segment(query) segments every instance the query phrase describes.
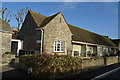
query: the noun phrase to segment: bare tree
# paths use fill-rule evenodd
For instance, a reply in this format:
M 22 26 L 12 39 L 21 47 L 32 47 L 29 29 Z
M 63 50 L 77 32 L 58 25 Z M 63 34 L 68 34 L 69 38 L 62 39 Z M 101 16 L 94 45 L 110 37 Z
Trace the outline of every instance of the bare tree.
M 11 14 L 10 16 L 10 11 L 6 14 L 5 21 L 6 22 L 10 22 L 10 20 L 12 16 Z M 9 16 L 9 17 L 8 18 L 8 16 Z
M 4 15 L 6 10 L 8 9 L 6 8 L 2 8 L 2 10 L 0 11 L 2 14 L 2 19 L 4 19 Z
M 20 25 L 22 24 L 26 14 L 27 14 L 28 10 L 28 7 L 25 8 L 19 11 L 18 10 L 16 16 L 14 13 L 13 15 L 17 21 L 18 23 L 18 32 L 20 29 Z
M 0 10 L 0 13 L 2 13 L 2 19 L 6 22 L 10 22 L 10 20 L 12 16 L 11 14 L 10 16 L 10 11 L 6 13 L 6 16 L 7 17 L 3 17 L 5 16 L 5 12 L 6 12 L 7 8 L 2 8 L 2 10 Z

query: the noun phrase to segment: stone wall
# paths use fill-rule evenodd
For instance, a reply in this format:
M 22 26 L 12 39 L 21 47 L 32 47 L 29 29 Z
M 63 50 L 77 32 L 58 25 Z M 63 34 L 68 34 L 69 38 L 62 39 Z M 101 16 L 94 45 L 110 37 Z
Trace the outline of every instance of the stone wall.
M 94 67 L 99 67 L 104 66 L 104 62 L 103 58 L 98 58 L 96 59 L 83 59 L 82 62 L 82 69 L 94 68 L 92 67 L 96 68 Z
M 118 57 L 108 57 L 108 58 L 106 58 L 106 61 L 107 61 L 106 63 L 109 63 L 106 66 L 104 62 L 104 58 L 100 57 L 99 58 L 89 58 L 89 59 L 88 58 L 82 59 L 82 62 L 79 63 L 79 65 L 80 67 L 78 68 L 78 67 L 74 67 L 74 72 L 76 75 L 77 73 L 83 73 L 83 72 L 86 72 L 91 70 L 91 71 L 98 68 L 101 68 L 101 67 L 108 66 L 108 65 L 111 65 L 114 64 L 113 62 L 117 63 L 118 62 L 117 59 L 118 59 Z M 25 64 L 24 59 L 23 60 L 20 60 L 20 62 L 18 63 L 18 68 L 22 69 L 22 70 L 27 72 L 30 67 L 30 66 L 28 66 Z M 72 73 L 69 72 L 70 75 L 72 75 Z M 66 75 L 66 73 L 62 73 Z M 33 70 L 33 73 L 34 73 L 34 70 Z M 112 63 L 111 61 L 113 61 Z M 44 67 L 46 67 L 45 65 Z M 111 60 L 111 61 L 108 60 Z M 38 73 L 39 73 L 39 70 Z M 78 70 L 78 69 L 80 69 Z M 66 68 L 67 68 L 67 67 Z M 68 74 L 67 75 L 68 75 Z
M 118 63 L 118 57 L 106 57 L 105 59 L 102 57 L 100 57 L 98 58 L 89 59 L 85 58 L 87 59 L 82 59 L 82 69 L 89 69 L 87 70 L 91 69 L 105 66 L 111 65 L 117 63 Z
M 55 54 L 55 53 L 59 55 L 67 55 L 67 51 L 68 53 L 71 52 L 72 52 L 72 43 L 71 45 L 72 38 L 72 34 L 70 30 L 69 29 L 68 25 L 67 25 L 65 20 L 63 16 L 62 17 L 62 13 L 60 13 L 55 17 L 53 17 L 55 18 L 51 20 L 44 28 L 44 37 L 43 48 L 43 52 L 51 54 Z M 55 52 L 54 51 L 54 42 L 55 40 L 64 41 L 64 52 L 59 52 L 61 53 Z
M 9 63 L 13 60 L 11 59 L 15 59 L 15 55 L 13 54 L 3 54 L 2 57 L 2 65 L 9 65 Z
M 11 44 L 12 34 L 10 33 L 2 33 L 2 53 L 9 52 L 11 52 Z M 0 33 L 0 35 L 1 35 L 1 34 Z
M 117 56 L 115 57 L 108 57 L 107 60 L 107 65 L 109 65 L 114 64 L 118 62 L 118 57 Z
M 0 55 L 2 52 L 2 32 L 0 32 Z

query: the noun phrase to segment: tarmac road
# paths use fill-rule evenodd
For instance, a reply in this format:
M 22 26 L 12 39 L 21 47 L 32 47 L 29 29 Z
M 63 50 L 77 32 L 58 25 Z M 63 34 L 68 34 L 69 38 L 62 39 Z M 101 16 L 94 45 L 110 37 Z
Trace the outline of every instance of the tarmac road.
M 113 70 L 115 71 L 107 74 L 109 75 L 106 75 L 102 78 L 98 80 L 109 80 L 107 79 L 112 80 L 120 80 L 120 66 L 119 69 L 115 70 Z

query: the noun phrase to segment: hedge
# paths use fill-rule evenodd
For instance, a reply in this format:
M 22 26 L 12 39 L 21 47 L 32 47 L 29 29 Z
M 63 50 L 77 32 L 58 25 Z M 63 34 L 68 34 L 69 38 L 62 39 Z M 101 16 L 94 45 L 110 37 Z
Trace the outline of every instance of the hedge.
M 42 78 L 46 79 L 44 78 L 48 79 L 53 78 L 51 79 L 56 78 L 62 78 L 68 76 L 74 75 L 78 73 L 79 73 L 79 69 L 81 69 L 81 59 L 77 57 L 74 57 L 66 55 L 62 55 L 60 56 L 56 55 L 52 56 L 54 55 L 40 54 L 36 54 L 38 55 L 24 55 L 20 57 L 20 63 L 24 63 L 24 64 L 26 67 L 26 69 L 30 68 L 31 66 L 33 70 L 32 73 L 31 73 L 33 77 L 41 78 L 44 79 Z

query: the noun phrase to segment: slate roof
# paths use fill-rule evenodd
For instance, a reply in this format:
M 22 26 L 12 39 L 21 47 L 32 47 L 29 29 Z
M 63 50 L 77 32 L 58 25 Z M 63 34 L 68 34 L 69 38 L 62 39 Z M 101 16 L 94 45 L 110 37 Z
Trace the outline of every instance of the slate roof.
M 36 23 L 38 26 L 39 27 L 43 27 L 48 23 L 56 16 L 60 13 L 60 12 L 51 16 L 45 16 L 41 14 L 34 12 L 30 10 L 27 12 L 30 13 L 34 19 Z
M 114 39 L 112 40 L 115 45 L 118 46 L 120 42 L 120 39 Z
M 1 23 L 0 28 L 1 31 L 12 32 L 12 30 L 9 23 L 5 22 L 4 20 L 0 19 L 0 23 L 1 21 L 0 25 Z
M 30 10 L 27 12 L 30 13 L 34 19 L 38 27 L 39 27 L 42 22 L 43 22 L 45 18 L 46 18 L 48 17 L 41 14 L 34 12 Z
M 73 35 L 72 40 L 75 41 L 85 42 L 90 43 L 104 45 L 109 46 L 116 47 L 114 43 L 108 38 L 104 36 L 91 32 L 78 27 L 68 24 L 69 28 L 71 31 Z
M 116 47 L 116 45 L 108 38 L 104 36 L 91 32 L 78 27 L 68 24 L 68 26 L 71 31 L 73 35 L 72 40 L 75 41 L 85 42 L 90 43 L 104 45 L 114 47 Z M 39 27 L 43 27 L 48 23 L 56 16 L 60 13 L 60 12 L 54 15 L 48 17 L 37 13 L 32 11 L 28 11 L 33 15 L 33 17 L 35 20 L 38 26 Z M 40 24 L 41 22 L 41 26 Z
M 44 19 L 44 20 L 40 26 L 43 27 L 48 23 L 56 16 L 60 13 L 59 11 L 59 13 L 55 14 Z

